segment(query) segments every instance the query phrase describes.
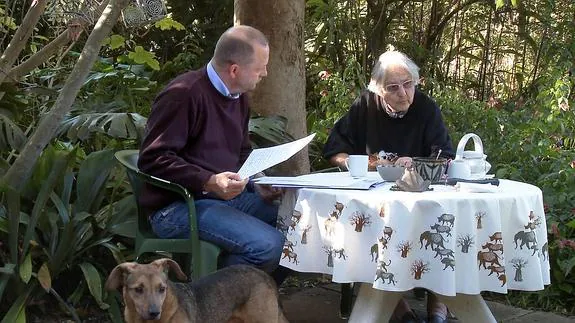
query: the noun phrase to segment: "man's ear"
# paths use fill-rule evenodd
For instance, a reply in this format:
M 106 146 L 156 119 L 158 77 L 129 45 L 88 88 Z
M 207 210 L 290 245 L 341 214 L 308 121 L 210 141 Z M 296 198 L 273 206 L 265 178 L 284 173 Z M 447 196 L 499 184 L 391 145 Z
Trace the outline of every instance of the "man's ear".
M 235 79 L 237 76 L 239 68 L 239 65 L 235 64 L 230 64 L 227 70 L 228 70 L 228 73 L 232 79 Z

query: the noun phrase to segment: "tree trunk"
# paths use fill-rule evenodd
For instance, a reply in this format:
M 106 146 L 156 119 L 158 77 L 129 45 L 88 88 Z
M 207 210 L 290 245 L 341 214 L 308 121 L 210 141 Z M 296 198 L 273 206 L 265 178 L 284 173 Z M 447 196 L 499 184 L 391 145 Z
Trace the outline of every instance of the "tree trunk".
M 46 62 L 47 60 L 63 46 L 69 43 L 70 40 L 68 35 L 68 31 L 65 30 L 53 40 L 25 61 L 17 66 L 13 68 L 7 73 L 8 81 L 19 81 L 23 76 L 31 71 L 35 68 Z
M 519 282 L 523 281 L 522 276 L 522 274 L 521 267 L 517 268 L 516 269 L 514 280 Z
M 89 23 L 86 19 L 78 19 L 74 21 L 77 25 L 78 33 L 74 40 L 71 34 L 72 32 L 70 25 L 54 39 L 37 52 L 35 53 L 23 62 L 9 70 L 7 77 L 10 81 L 19 81 L 23 76 L 42 64 L 48 61 L 52 55 L 54 55 L 60 48 L 77 39 L 84 29 L 88 27 Z M 94 15 L 101 15 L 107 4 L 104 0 L 95 10 Z
M 234 24 L 250 25 L 260 30 L 267 36 L 270 43 L 270 59 L 268 65 L 268 75 L 250 95 L 252 111 L 262 116 L 281 115 L 288 119 L 287 132 L 297 139 L 307 136 L 305 100 L 306 94 L 304 48 L 304 24 L 305 0 L 276 1 L 258 0 L 234 0 Z M 307 147 L 279 166 L 280 172 L 285 174 L 296 175 L 308 173 L 310 169 Z
M 423 272 L 423 270 L 419 270 L 419 269 L 415 271 L 414 279 L 416 280 L 420 280 Z
M 23 149 L 21 153 L 3 177 L 2 182 L 10 186 L 17 191 L 20 192 L 24 186 L 38 158 L 45 147 L 53 137 L 56 130 L 66 114 L 70 111 L 72 105 L 80 89 L 92 66 L 97 58 L 102 42 L 108 35 L 119 18 L 121 11 L 127 4 L 127 0 L 111 0 L 99 19 L 88 38 L 80 56 L 58 97 L 53 108 L 41 121 L 38 127 Z
M 27 43 L 29 38 L 31 35 L 47 4 L 47 0 L 37 0 L 29 9 L 20 26 L 19 26 L 12 39 L 0 58 L 0 85 L 5 79 L 8 72 L 12 67 L 18 58 L 20 53 Z

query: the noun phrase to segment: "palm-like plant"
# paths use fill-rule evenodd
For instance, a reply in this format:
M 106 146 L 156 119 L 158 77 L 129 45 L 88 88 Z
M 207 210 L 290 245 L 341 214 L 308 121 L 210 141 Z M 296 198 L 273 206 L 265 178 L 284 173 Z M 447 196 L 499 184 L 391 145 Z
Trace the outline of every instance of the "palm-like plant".
M 10 307 L 0 308 L 5 313 L 3 322 L 25 322 L 25 307 L 32 300 L 43 295 L 42 290 L 53 296 L 77 319 L 76 311 L 68 303 L 74 299 L 64 300 L 64 294 L 75 295 L 82 293 L 60 290 L 57 283 L 74 270 L 82 272 L 84 282 L 76 285 L 80 289 L 86 286 L 96 302 L 104 310 L 110 306 L 104 300 L 102 281 L 106 271 L 94 256 L 95 252 L 103 249 L 109 251 L 118 263 L 125 260 L 121 249 L 112 239 L 119 234 L 134 237 L 136 207 L 132 197 L 122 192 L 123 178 L 115 178 L 124 174 L 116 168 L 112 150 L 98 151 L 83 157 L 81 149 L 52 145 L 45 150 L 37 163 L 32 177 L 21 195 L 5 188 L 2 192 L 2 206 L 0 214 L 0 236 L 8 243 L 7 250 L 0 249 L 3 265 L 0 269 L 0 298 L 6 299 Z

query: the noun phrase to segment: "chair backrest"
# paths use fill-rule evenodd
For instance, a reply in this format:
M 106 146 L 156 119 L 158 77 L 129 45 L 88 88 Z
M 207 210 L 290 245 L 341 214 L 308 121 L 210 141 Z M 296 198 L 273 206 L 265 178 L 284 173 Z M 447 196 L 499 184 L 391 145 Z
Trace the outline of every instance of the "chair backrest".
M 137 206 L 138 214 L 138 229 L 147 231 L 152 230 L 147 217 L 140 206 L 139 199 L 144 182 L 138 175 L 142 174 L 139 170 L 137 164 L 138 160 L 139 152 L 138 150 L 123 150 L 115 153 L 116 159 L 123 165 L 125 169 L 131 186 L 133 191 Z
M 137 175 L 139 171 L 137 164 L 138 160 L 139 152 L 138 150 L 123 150 L 115 153 L 116 159 L 125 167 L 128 177 L 130 183 L 134 192 L 134 196 L 140 196 L 142 185 L 143 187 L 143 181 L 139 180 Z
M 138 210 L 138 226 L 139 230 L 151 231 L 151 228 L 147 216 L 144 211 L 140 206 L 139 200 L 143 186 L 147 183 L 175 193 L 177 194 L 186 201 L 193 200 L 192 196 L 185 188 L 178 184 L 153 176 L 144 173 L 139 170 L 137 164 L 138 162 L 139 150 L 122 150 L 115 153 L 116 158 L 125 168 L 136 199 Z M 192 223 L 192 229 L 196 231 L 196 225 Z

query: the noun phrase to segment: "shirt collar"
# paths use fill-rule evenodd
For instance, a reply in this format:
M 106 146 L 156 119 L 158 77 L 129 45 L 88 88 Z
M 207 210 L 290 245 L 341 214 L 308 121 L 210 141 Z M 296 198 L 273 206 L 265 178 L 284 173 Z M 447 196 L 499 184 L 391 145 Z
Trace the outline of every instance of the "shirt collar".
M 207 65 L 207 71 L 208 77 L 211 82 L 216 89 L 224 96 L 232 99 L 236 99 L 239 98 L 240 94 L 234 94 L 230 93 L 227 87 L 221 79 L 215 70 L 213 66 L 211 60 Z
M 407 111 L 393 111 L 389 106 L 385 106 L 385 110 L 388 115 L 392 118 L 396 119 L 397 118 L 402 118 L 406 115 Z
M 382 106 L 384 111 L 388 114 L 388 116 L 395 119 L 399 119 L 404 117 L 407 113 L 410 110 L 404 111 L 395 111 L 390 108 L 388 104 L 385 104 L 385 102 L 381 96 L 375 93 L 374 93 L 380 106 Z

